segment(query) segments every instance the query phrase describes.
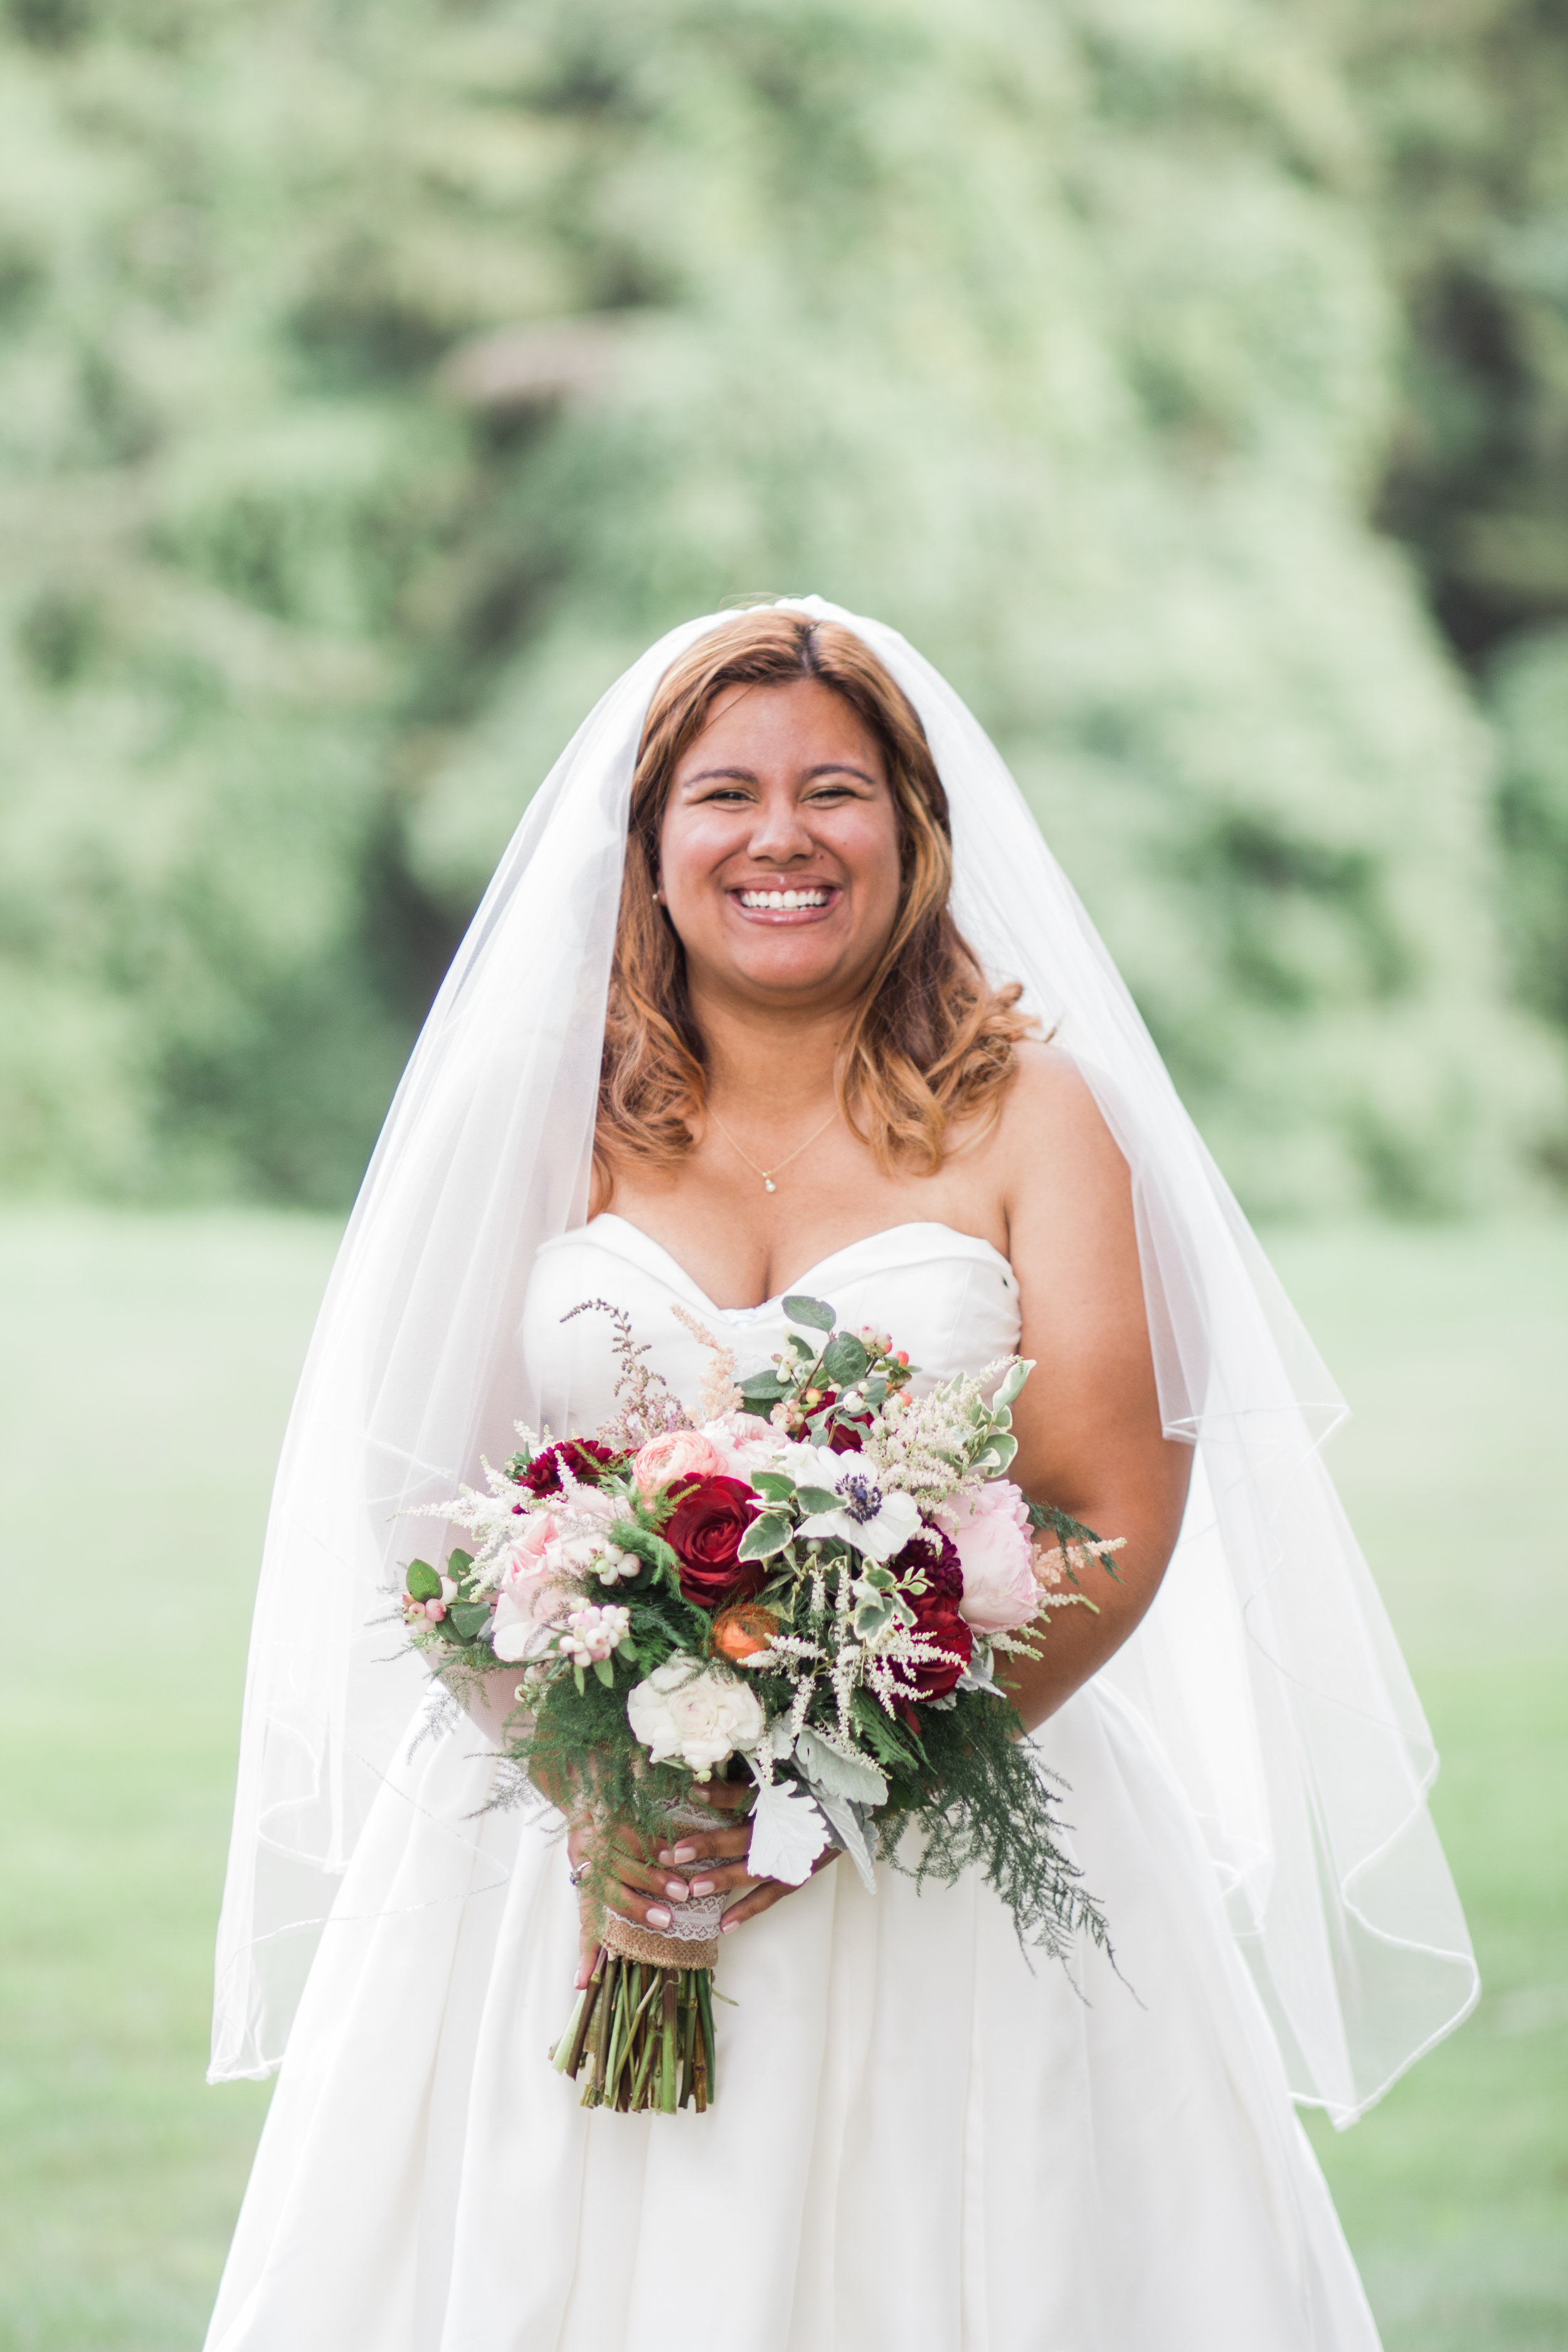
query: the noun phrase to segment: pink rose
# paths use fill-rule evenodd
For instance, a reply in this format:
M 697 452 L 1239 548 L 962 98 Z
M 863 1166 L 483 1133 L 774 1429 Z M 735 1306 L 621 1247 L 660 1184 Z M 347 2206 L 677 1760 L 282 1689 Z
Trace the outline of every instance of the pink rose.
M 647 1441 L 636 1454 L 632 1467 L 636 1485 L 640 1494 L 650 1496 L 679 1479 L 694 1477 L 703 1479 L 724 1474 L 725 1464 L 714 1446 L 700 1432 L 686 1430 L 667 1433 Z
M 951 1535 L 957 1550 L 964 1581 L 959 1613 L 972 1625 L 985 1633 L 1011 1632 L 1025 1624 L 1040 1611 L 1041 1592 L 1034 1572 L 1031 1532 L 1026 1506 L 1019 1489 L 1008 1480 L 994 1480 L 972 1496 L 947 1503 L 937 1515 Z

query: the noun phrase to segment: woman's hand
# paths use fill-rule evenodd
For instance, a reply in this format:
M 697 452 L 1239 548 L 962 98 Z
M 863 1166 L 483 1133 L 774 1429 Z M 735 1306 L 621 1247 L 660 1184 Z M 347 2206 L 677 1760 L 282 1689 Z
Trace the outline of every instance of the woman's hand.
M 751 1837 L 751 1823 L 743 1818 L 709 1827 L 676 1827 L 656 1841 L 646 1841 L 626 1824 L 617 1824 L 612 1834 L 615 1874 L 606 1896 L 611 1909 L 658 1932 L 670 1925 L 669 1905 L 711 1895 L 742 1894 L 722 1915 L 721 1928 L 725 1934 L 796 1889 L 786 1882 L 752 1878 L 744 1865 Z M 581 1932 L 577 1987 L 586 1985 L 599 1953 L 599 1906 L 585 1884 L 580 1891 Z M 713 1782 L 693 1797 L 720 1814 L 737 1814 L 750 1803 L 752 1784 Z M 593 1832 L 588 1823 L 577 1820 L 569 1828 L 567 1844 L 574 1869 L 585 1858 Z M 832 1847 L 813 1866 L 813 1874 L 836 1857 Z

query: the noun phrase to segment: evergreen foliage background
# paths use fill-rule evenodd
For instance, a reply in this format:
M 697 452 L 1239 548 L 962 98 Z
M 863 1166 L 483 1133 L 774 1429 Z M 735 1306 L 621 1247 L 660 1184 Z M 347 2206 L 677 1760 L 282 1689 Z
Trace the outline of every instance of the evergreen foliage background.
M 131 1196 L 248 1193 L 333 1204 L 349 1196 L 424 1006 L 516 814 L 594 696 L 658 628 L 737 594 L 811 588 L 892 619 L 950 672 L 998 737 L 1128 975 L 1220 1160 L 1255 1208 L 1451 1207 L 1506 1196 L 1563 1165 L 1568 940 L 1568 11 L 1545 0 L 1453 0 L 1437 24 L 1405 0 L 1373 0 L 1348 19 L 1313 0 L 10 0 L 0 46 L 0 1181 Z

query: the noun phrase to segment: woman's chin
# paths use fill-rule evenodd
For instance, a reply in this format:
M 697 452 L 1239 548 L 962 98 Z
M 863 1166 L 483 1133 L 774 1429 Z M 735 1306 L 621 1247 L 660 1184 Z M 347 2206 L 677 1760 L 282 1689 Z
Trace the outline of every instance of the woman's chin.
M 808 1006 L 823 999 L 858 993 L 864 982 L 865 968 L 862 961 L 797 938 L 795 941 L 763 942 L 760 948 L 725 959 L 710 968 L 715 982 L 747 996 Z

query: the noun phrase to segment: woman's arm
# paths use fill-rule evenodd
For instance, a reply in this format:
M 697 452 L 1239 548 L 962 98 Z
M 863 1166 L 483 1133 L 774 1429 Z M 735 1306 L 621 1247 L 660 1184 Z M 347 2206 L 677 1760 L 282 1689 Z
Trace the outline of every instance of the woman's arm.
M 1154 1597 L 1179 1532 L 1190 1477 L 1192 1449 L 1162 1434 L 1127 1166 L 1086 1084 L 1065 1053 L 1027 1048 L 1007 1102 L 995 1150 L 1005 1189 L 1011 1262 L 1020 1285 L 1023 1323 L 1019 1351 L 1036 1366 L 1013 1411 L 1019 1448 L 1012 1474 L 1031 1499 L 1053 1504 L 1106 1538 L 1125 1538 L 1111 1576 L 1092 1564 L 1079 1570 L 1080 1588 L 1094 1606 L 1053 1610 L 1039 1659 L 1006 1661 L 998 1676 L 1013 1688 L 1023 1720 L 1031 1729 L 1057 1708 L 1127 1640 Z

